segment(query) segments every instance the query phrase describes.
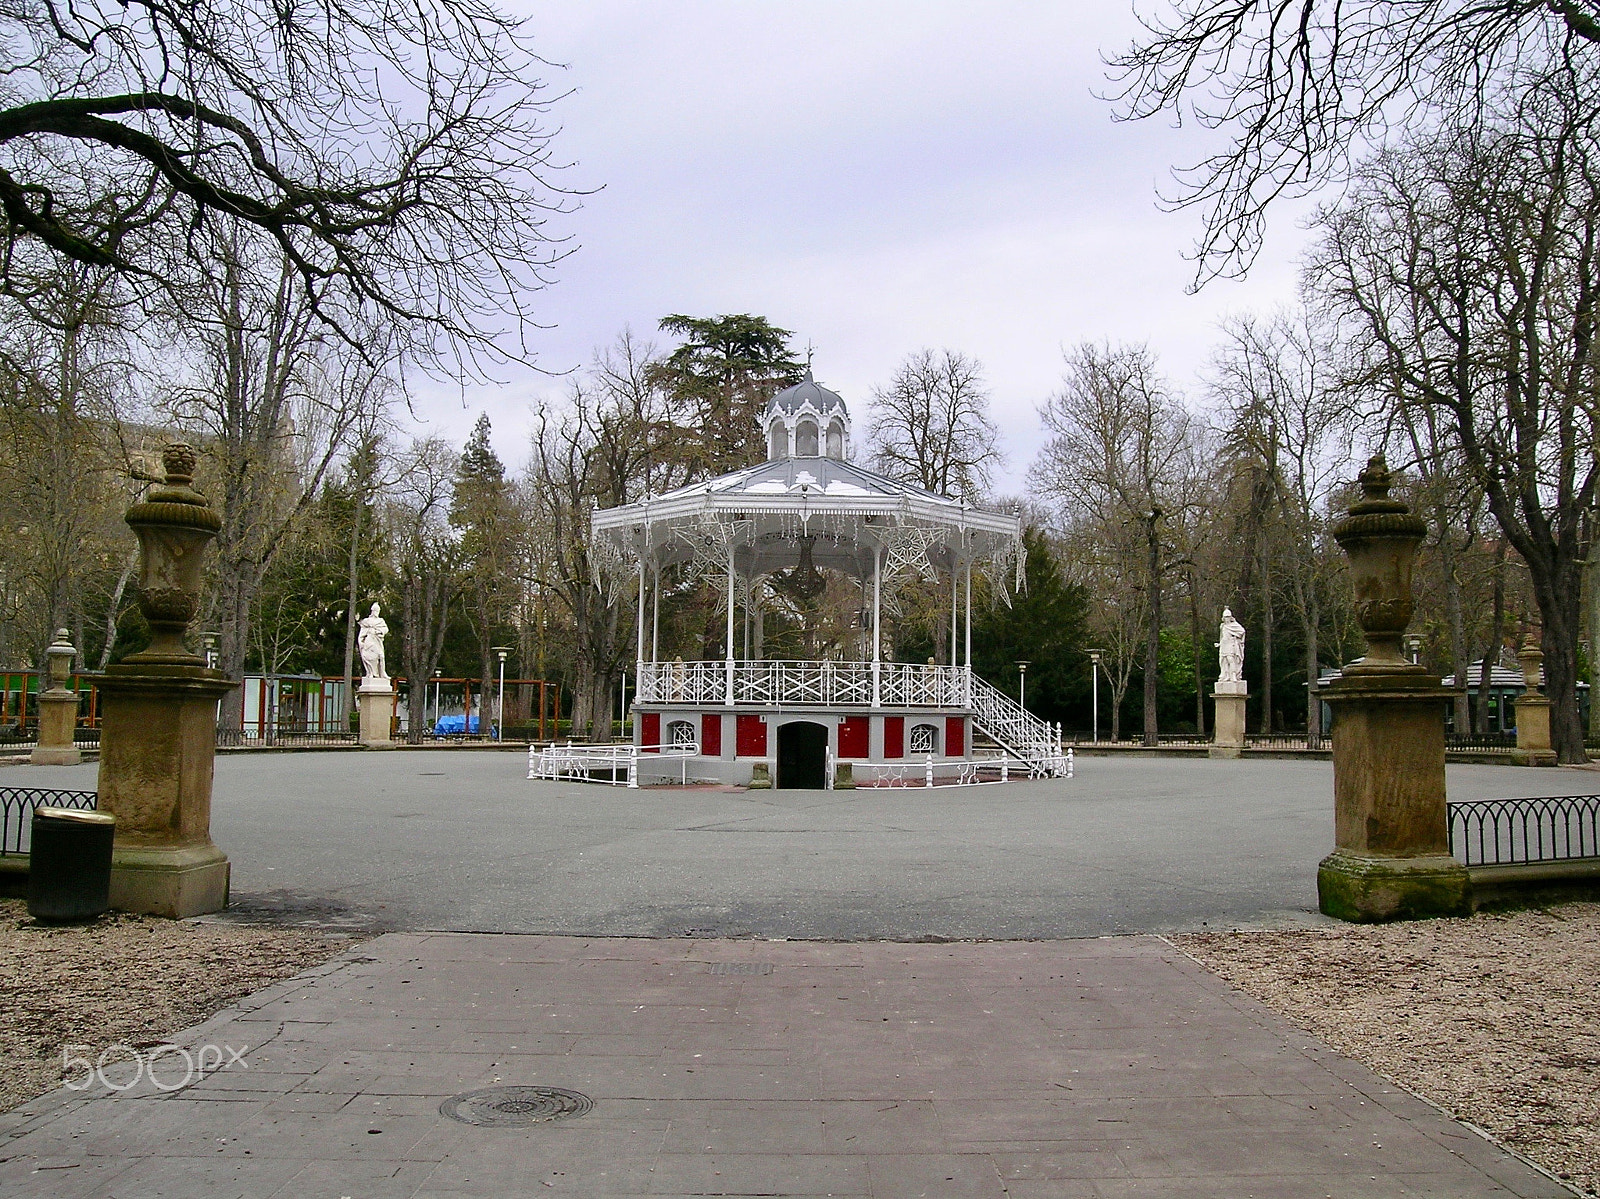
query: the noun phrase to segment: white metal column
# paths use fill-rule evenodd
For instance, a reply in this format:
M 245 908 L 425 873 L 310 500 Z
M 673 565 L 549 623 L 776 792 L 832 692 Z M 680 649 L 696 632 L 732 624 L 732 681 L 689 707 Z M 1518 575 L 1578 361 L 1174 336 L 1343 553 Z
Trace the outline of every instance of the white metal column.
M 728 584 L 727 607 L 726 644 L 727 659 L 726 664 L 726 679 L 725 704 L 731 706 L 735 703 L 734 694 L 735 668 L 734 645 L 735 569 L 733 549 L 730 545 L 728 552 Z
M 653 569 L 652 608 L 651 663 L 659 662 L 659 611 L 660 589 L 660 569 L 658 565 Z
M 965 668 L 963 678 L 963 706 L 970 708 L 972 703 L 972 642 L 971 609 L 972 566 L 969 560 L 966 569 L 965 592 Z
M 644 644 L 645 628 L 644 624 L 645 610 L 645 563 L 641 555 L 638 568 L 638 592 L 636 642 L 636 662 L 640 663 L 644 662 Z
M 882 547 L 875 548 L 874 565 L 873 620 L 873 707 L 878 708 L 882 706 L 881 699 L 881 571 Z

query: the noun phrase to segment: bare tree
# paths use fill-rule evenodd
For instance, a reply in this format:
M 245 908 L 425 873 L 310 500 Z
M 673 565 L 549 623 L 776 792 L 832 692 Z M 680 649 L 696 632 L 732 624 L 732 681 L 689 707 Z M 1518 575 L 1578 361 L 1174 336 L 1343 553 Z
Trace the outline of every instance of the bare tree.
M 1151 746 L 1157 741 L 1157 697 L 1165 539 L 1164 518 L 1182 505 L 1183 481 L 1195 472 L 1198 426 L 1157 370 L 1154 358 L 1146 346 L 1098 346 L 1086 343 L 1068 353 L 1063 386 L 1039 409 L 1047 439 L 1029 472 L 1038 489 L 1061 505 L 1065 530 L 1077 525 L 1100 530 L 1110 546 L 1120 547 L 1124 574 L 1142 576 L 1144 617 L 1144 739 Z
M 1505 537 L 1526 565 L 1541 619 L 1554 745 L 1562 763 L 1585 761 L 1576 692 L 1583 567 L 1600 476 L 1595 458 L 1598 384 L 1592 339 L 1600 286 L 1600 161 L 1594 79 L 1574 74 L 1509 102 L 1491 123 L 1417 139 L 1364 165 L 1348 200 L 1323 215 L 1324 238 L 1311 276 L 1328 304 L 1353 318 L 1361 379 L 1379 407 L 1434 411 Z
M 312 501 L 355 430 L 382 408 L 393 385 L 385 372 L 390 356 L 384 339 L 391 326 L 378 326 L 357 351 L 344 340 L 327 337 L 317 322 L 309 298 L 295 287 L 293 263 L 254 256 L 237 244 L 216 248 L 221 270 L 203 289 L 206 319 L 178 324 L 198 361 L 198 377 L 174 388 L 168 404 L 179 425 L 203 431 L 202 447 L 213 461 L 222 527 L 215 546 L 215 619 L 219 631 L 218 668 L 240 679 L 249 648 L 251 607 L 273 558 Z M 223 699 L 219 719 L 226 724 L 237 721 L 242 694 L 236 690 Z
M 1164 113 L 1230 134 L 1231 144 L 1176 173 L 1175 207 L 1201 206 L 1206 227 L 1197 247 L 1197 281 L 1243 274 L 1259 249 L 1267 209 L 1279 198 L 1308 195 L 1330 180 L 1344 179 L 1352 150 L 1383 140 L 1390 129 L 1418 128 L 1438 120 L 1472 129 L 1484 115 L 1484 98 L 1508 81 L 1600 58 L 1600 7 L 1587 0 L 1169 0 L 1160 16 L 1143 18 L 1144 36 L 1109 61 L 1120 118 L 1143 119 Z
M 398 474 L 385 515 L 387 537 L 394 553 L 394 573 L 400 594 L 402 657 L 407 684 L 407 738 L 412 745 L 422 741 L 427 686 L 442 654 L 450 613 L 460 592 L 460 541 L 448 518 L 456 463 L 454 451 L 442 440 L 431 437 L 415 441 L 398 463 Z
M 1322 605 L 1330 568 L 1326 533 L 1329 498 L 1341 482 L 1354 420 L 1349 404 L 1333 390 L 1336 382 L 1322 339 L 1302 312 L 1280 312 L 1268 319 L 1236 317 L 1223 324 L 1223 339 L 1213 355 L 1210 389 L 1225 411 L 1224 468 L 1233 473 L 1243 493 L 1241 536 L 1252 548 L 1251 558 L 1261 566 L 1269 614 L 1273 564 L 1287 582 L 1290 599 L 1301 626 L 1307 684 L 1306 721 L 1308 747 L 1321 744 L 1321 700 L 1317 693 Z M 1263 730 L 1271 731 L 1271 681 L 1263 686 Z M 1270 680 L 1270 618 L 1263 631 L 1267 639 L 1266 680 Z
M 882 473 L 942 495 L 978 497 L 987 491 L 995 468 L 1004 460 L 997 443 L 997 430 L 989 415 L 990 397 L 979 362 L 957 351 L 924 349 L 912 354 L 898 367 L 888 386 L 873 390 L 869 439 L 873 464 Z
M 545 177 L 551 171 L 550 134 L 539 123 L 549 103 L 516 23 L 478 0 L 316 0 L 271 6 L 250 0 L 82 0 L 8 4 L 0 18 L 8 49 L 0 112 L 0 211 L 4 233 L 0 287 L 15 291 L 40 264 L 74 262 L 115 271 L 138 295 L 181 295 L 225 265 L 214 252 L 219 244 L 247 245 L 285 260 L 295 301 L 342 330 L 378 311 L 415 330 L 410 350 L 425 359 L 450 346 L 484 346 L 508 316 L 518 323 L 560 247 L 545 234 L 544 221 L 567 202 Z

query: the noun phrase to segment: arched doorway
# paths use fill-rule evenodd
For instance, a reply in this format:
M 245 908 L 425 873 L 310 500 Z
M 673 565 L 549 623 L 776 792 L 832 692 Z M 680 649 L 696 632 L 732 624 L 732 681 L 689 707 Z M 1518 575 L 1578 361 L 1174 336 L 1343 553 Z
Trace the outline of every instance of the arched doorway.
M 807 721 L 794 721 L 780 726 L 777 731 L 777 775 L 775 787 L 787 789 L 823 789 L 826 785 L 828 730 L 824 725 Z

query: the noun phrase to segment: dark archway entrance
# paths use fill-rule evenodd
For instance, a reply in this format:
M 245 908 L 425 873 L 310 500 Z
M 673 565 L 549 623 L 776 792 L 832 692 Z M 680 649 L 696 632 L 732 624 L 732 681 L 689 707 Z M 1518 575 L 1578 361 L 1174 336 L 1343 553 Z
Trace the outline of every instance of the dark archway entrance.
M 826 785 L 828 730 L 823 725 L 807 721 L 798 721 L 781 725 L 777 731 L 777 776 L 774 784 L 777 788 L 792 789 L 823 789 Z

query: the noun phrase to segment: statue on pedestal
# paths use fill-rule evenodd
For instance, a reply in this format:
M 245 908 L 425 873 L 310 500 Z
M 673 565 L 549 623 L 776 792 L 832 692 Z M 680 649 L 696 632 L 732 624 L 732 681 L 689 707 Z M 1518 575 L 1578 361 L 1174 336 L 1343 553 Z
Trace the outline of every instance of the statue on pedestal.
M 384 640 L 389 630 L 386 621 L 381 617 L 379 603 L 373 602 L 369 615 L 359 621 L 358 648 L 362 658 L 364 678 L 360 687 L 364 690 L 391 690 L 386 669 Z
M 1239 682 L 1242 678 L 1246 630 L 1232 615 L 1230 609 L 1224 607 L 1219 633 L 1219 665 L 1220 671 L 1219 682 Z

